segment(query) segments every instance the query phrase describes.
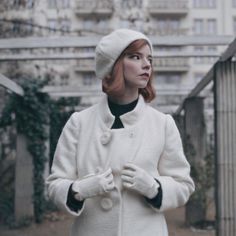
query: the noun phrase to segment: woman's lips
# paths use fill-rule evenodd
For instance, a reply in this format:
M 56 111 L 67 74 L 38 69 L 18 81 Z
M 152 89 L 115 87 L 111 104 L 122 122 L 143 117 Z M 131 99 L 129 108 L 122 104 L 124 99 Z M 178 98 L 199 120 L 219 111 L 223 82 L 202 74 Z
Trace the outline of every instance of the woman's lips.
M 146 79 L 149 79 L 149 74 L 147 73 L 142 73 L 144 74 L 140 74 L 140 76 Z

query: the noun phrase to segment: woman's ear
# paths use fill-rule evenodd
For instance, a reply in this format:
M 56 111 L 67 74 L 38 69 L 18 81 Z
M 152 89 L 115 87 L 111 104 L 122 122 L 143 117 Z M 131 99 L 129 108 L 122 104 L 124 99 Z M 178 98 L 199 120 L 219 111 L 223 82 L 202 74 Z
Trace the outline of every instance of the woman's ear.
M 102 89 L 104 93 L 105 91 L 105 94 L 108 90 L 109 86 L 111 83 L 111 77 L 112 79 L 111 75 L 107 75 L 102 81 Z
M 111 83 L 112 76 L 111 75 L 107 75 L 102 81 L 102 85 L 106 87 L 110 85 L 109 84 Z

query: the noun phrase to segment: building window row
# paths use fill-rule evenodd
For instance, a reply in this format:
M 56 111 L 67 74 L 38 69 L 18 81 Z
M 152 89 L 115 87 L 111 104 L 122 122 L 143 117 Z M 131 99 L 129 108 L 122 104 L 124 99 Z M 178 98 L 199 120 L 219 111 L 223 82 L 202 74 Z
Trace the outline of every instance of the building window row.
M 48 0 L 48 5 L 49 9 L 66 9 L 70 8 L 70 0 Z
M 193 0 L 193 7 L 196 8 L 216 8 L 216 0 Z
M 77 5 L 77 8 L 80 9 L 85 10 L 89 10 L 94 9 L 92 10 L 101 9 L 112 9 L 113 7 L 113 0 L 101 0 L 97 1 L 93 0 L 78 0 L 76 1 Z
M 197 64 L 214 64 L 216 62 L 217 58 L 218 57 L 210 56 L 199 56 L 194 58 L 194 62 Z M 215 46 L 207 46 L 209 47 L 203 46 L 195 46 L 194 49 L 195 52 L 198 52 L 204 54 L 204 52 L 208 52 L 208 53 L 212 52 L 213 53 L 217 52 L 217 47 Z
M 30 9 L 34 8 L 35 4 L 35 0 L 1 0 L 2 2 L 0 4 L 2 5 L 3 9 L 12 10 L 18 10 L 24 8 L 22 9 L 26 8 L 24 9 Z
M 143 6 L 143 0 L 122 0 L 121 3 L 121 8 L 126 9 L 130 9 L 134 7 L 139 8 L 141 9 Z
M 60 31 L 62 33 L 66 33 L 70 31 L 71 29 L 71 23 L 70 19 L 64 18 L 61 18 L 57 19 L 48 19 L 48 27 L 50 32 L 52 33 L 58 31 Z
M 200 19 L 194 19 L 193 31 L 195 35 L 216 35 L 217 33 L 217 20 L 215 19 L 202 19 L 198 18 Z
M 81 30 L 88 32 L 92 32 L 96 33 L 105 34 L 109 32 L 111 30 L 109 26 L 110 21 L 106 19 L 92 20 L 94 19 L 85 19 L 84 21 L 83 19 Z
M 172 19 L 171 18 L 167 19 L 157 19 L 156 23 L 155 24 L 156 31 L 157 31 L 159 35 L 178 35 L 182 32 L 184 33 L 182 29 L 181 31 L 181 24 L 180 20 L 176 19 Z
M 97 86 L 99 81 L 98 80 L 95 76 L 95 74 L 91 72 L 86 72 L 88 73 L 84 73 L 82 77 L 83 86 Z
M 33 34 L 34 33 L 33 20 L 31 19 L 25 20 L 23 21 L 19 19 L 11 19 L 13 20 L 2 21 L 0 22 L 0 26 L 1 38 L 2 36 L 6 37 L 21 36 L 28 36 Z
M 161 84 L 173 85 L 180 84 L 181 79 L 181 75 L 180 74 L 164 73 L 158 73 L 157 78 L 157 82 L 156 80 L 157 84 L 163 85 Z

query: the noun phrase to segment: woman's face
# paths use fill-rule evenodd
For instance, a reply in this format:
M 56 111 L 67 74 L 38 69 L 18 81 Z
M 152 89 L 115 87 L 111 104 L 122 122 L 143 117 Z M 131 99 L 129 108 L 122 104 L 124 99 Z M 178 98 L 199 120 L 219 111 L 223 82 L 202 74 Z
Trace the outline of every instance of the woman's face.
M 148 81 L 149 81 L 152 70 L 152 57 L 150 47 L 147 45 L 145 45 L 135 52 L 130 54 L 126 54 L 124 57 L 123 62 L 123 70 L 125 83 L 125 87 L 134 89 L 145 88 L 147 85 Z

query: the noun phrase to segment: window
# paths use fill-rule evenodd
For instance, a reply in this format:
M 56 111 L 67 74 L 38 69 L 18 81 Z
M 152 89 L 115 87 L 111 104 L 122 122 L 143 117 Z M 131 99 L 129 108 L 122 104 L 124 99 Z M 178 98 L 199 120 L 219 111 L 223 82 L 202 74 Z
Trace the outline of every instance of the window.
M 168 19 L 158 19 L 156 23 L 156 29 L 160 35 L 169 35 L 178 34 L 180 31 L 180 21 L 176 19 L 170 19 L 166 18 Z
M 88 31 L 92 31 L 90 30 L 94 28 L 94 21 L 90 20 L 91 19 L 87 19 L 83 21 L 83 29 Z
M 48 5 L 49 9 L 56 9 L 57 5 L 57 4 L 56 0 L 48 0 Z
M 207 22 L 207 32 L 205 32 L 209 35 L 213 35 L 217 34 L 217 30 L 216 19 L 208 19 Z
M 216 0 L 194 0 L 193 3 L 193 7 L 196 8 L 216 8 Z
M 171 85 L 171 84 L 175 85 L 180 83 L 181 77 L 180 75 L 176 74 L 167 73 L 165 74 L 158 73 L 157 78 L 157 83 L 160 84 L 167 84 Z
M 123 0 L 121 3 L 121 7 L 124 9 L 131 9 L 135 7 L 141 9 L 143 6 L 143 1 L 141 0 Z
M 193 30 L 195 35 L 213 35 L 217 34 L 217 23 L 216 19 L 194 19 L 194 26 Z
M 61 30 L 64 32 L 62 33 L 69 32 L 71 27 L 71 23 L 69 19 L 62 19 L 61 22 Z
M 102 31 L 107 29 L 108 27 L 108 21 L 106 20 L 99 20 L 98 25 L 97 24 L 98 29 L 102 30 Z
M 217 52 L 217 47 L 215 46 L 208 46 L 207 50 L 209 51 L 207 52 L 212 52 L 213 53 Z M 208 63 L 214 64 L 217 60 L 217 57 L 213 56 L 209 57 L 208 58 Z
M 204 63 L 204 58 L 200 56 L 196 56 L 194 59 L 196 64 L 200 64 Z M 194 49 L 195 52 L 202 53 L 204 52 L 204 47 L 202 46 L 195 46 Z
M 58 9 L 56 8 L 62 9 L 66 9 L 70 8 L 70 0 L 48 0 L 48 7 L 51 9 Z M 33 0 L 29 0 L 31 1 Z
M 65 86 L 69 84 L 68 82 L 69 80 L 69 74 L 65 73 L 62 73 L 60 76 L 60 84 L 61 86 Z
M 205 56 L 207 55 L 203 56 L 204 55 L 195 57 L 195 63 L 198 64 L 212 64 L 216 62 L 217 58 L 218 57 L 212 56 Z M 195 46 L 194 49 L 195 52 L 198 52 L 204 54 L 213 52 L 212 53 L 218 52 L 217 51 L 217 47 L 215 46 L 210 46 L 206 47 L 202 46 Z
M 27 25 L 26 23 L 25 28 L 26 33 L 30 35 L 31 34 L 33 33 L 33 21 L 34 20 L 30 19 L 26 21 Z
M 195 35 L 199 35 L 204 34 L 204 23 L 203 19 L 194 19 L 194 33 Z
M 16 20 L 15 20 L 13 24 L 13 26 L 12 30 L 14 35 L 16 35 L 20 34 L 21 28 L 21 26 L 20 21 Z
M 27 0 L 26 5 L 26 6 L 28 9 L 32 9 L 34 6 L 34 0 Z
M 90 86 L 95 85 L 97 80 L 95 78 L 94 73 L 85 73 L 83 76 L 83 85 L 86 86 Z
M 70 0 L 57 0 L 57 7 L 63 9 L 68 9 L 70 6 Z
M 55 19 L 49 19 L 48 22 L 49 31 L 51 32 L 55 32 L 57 28 L 57 20 Z

